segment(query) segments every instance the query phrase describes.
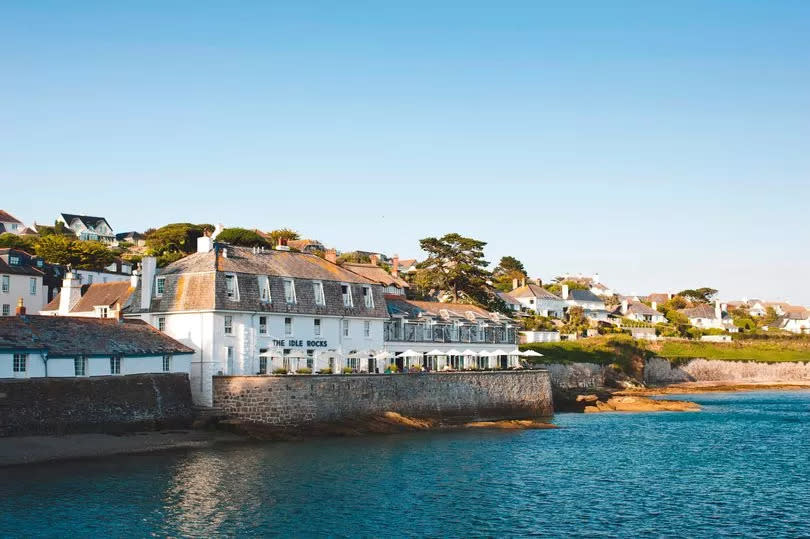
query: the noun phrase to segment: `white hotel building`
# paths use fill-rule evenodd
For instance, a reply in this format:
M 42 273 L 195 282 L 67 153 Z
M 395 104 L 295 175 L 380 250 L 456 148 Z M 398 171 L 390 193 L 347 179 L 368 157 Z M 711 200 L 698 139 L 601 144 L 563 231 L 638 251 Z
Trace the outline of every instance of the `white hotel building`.
M 304 367 L 315 371 L 341 372 L 345 368 L 369 372 L 383 372 L 388 362 L 374 357 L 383 350 L 383 328 L 388 315 L 381 285 L 314 255 L 289 251 L 238 247 L 213 242 L 210 237 L 198 239 L 198 252 L 156 271 L 154 258 L 143 259 L 140 279 L 125 311 L 127 317 L 141 318 L 194 350 L 191 366 L 192 395 L 197 403 L 208 405 L 212 404 L 212 376 L 269 374 L 279 369 L 293 372 Z

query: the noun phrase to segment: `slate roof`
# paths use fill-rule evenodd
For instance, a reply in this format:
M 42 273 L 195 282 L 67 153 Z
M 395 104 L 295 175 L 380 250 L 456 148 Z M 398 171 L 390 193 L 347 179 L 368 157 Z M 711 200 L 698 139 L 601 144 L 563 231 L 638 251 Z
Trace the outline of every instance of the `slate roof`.
M 345 263 L 341 266 L 365 278 L 383 285 L 384 286 L 395 286 L 401 288 L 409 288 L 409 283 L 402 278 L 393 276 L 380 266 L 374 264 L 354 263 Z
M 590 302 L 598 302 L 602 304 L 603 300 L 589 290 L 577 289 L 572 289 L 574 290 L 569 290 L 568 299 L 572 300 Z
M 91 355 L 109 355 L 113 354 L 134 355 L 183 354 L 193 352 L 193 350 L 159 331 L 141 320 L 127 320 L 69 317 L 27 315 L 23 316 L 0 317 L 0 350 L 44 350 L 52 357 L 62 357 L 82 354 Z
M 205 253 L 196 253 L 175 262 L 158 271 L 156 277 L 164 277 L 165 288 L 162 297 L 152 296 L 149 309 L 144 310 L 140 308 L 141 282 L 130 298 L 126 312 L 167 312 L 213 310 L 234 310 L 238 311 L 387 318 L 383 289 L 375 282 L 311 254 L 273 250 L 257 251 L 248 247 L 234 247 L 219 243 L 215 250 Z M 228 298 L 225 276 L 226 272 L 236 274 L 238 298 Z M 288 304 L 285 300 L 284 278 L 293 278 L 297 302 Z M 258 276 L 268 276 L 270 283 L 270 302 L 262 301 Z M 341 286 L 345 283 L 352 288 L 353 307 L 344 307 Z M 313 281 L 321 281 L 326 305 L 316 305 Z M 366 307 L 363 301 L 363 285 L 371 287 L 373 307 Z M 223 253 L 227 248 L 227 258 Z
M 517 298 L 530 297 L 550 299 L 554 299 L 562 301 L 562 299 L 539 285 L 530 283 L 513 290 L 509 293 L 512 297 Z
M 669 301 L 668 293 L 651 293 L 647 299 L 651 302 L 655 302 L 660 305 Z
M 73 220 L 78 219 L 88 228 L 95 228 L 100 221 L 104 221 L 108 226 L 110 226 L 108 221 L 104 217 L 99 217 L 91 216 L 62 213 L 61 215 L 64 221 L 69 225 Z
M 313 247 L 316 249 L 321 250 L 325 249 L 322 243 L 316 240 L 306 239 L 302 239 L 298 240 L 288 240 L 287 245 L 291 248 L 297 249 L 303 251 L 309 247 Z
M 5 211 L 0 209 L 0 221 L 13 223 L 22 224 L 22 222 L 10 214 Z
M 509 321 L 508 317 L 498 313 L 492 313 L 478 306 L 467 304 L 410 300 L 397 295 L 386 295 L 385 299 L 389 315 L 403 315 L 409 318 L 416 318 L 420 316 L 426 316 L 440 318 L 446 317 L 492 321 L 495 317 L 502 321 Z
M 116 281 L 104 283 L 95 283 L 81 286 L 81 298 L 70 312 L 89 312 L 93 311 L 95 306 L 111 306 L 119 302 L 121 306 L 125 305 L 130 295 L 134 290 L 130 285 L 130 281 Z M 58 311 L 61 293 L 55 296 L 53 300 L 44 307 L 42 311 Z
M 705 304 L 701 304 L 696 307 L 683 309 L 677 311 L 683 314 L 689 318 L 707 318 L 712 319 L 716 318 L 715 313 L 715 308 L 713 305 Z
M 496 291 L 496 296 L 509 305 L 512 305 L 518 307 L 522 307 L 522 304 L 509 293 L 504 292 L 500 291 Z
M 632 302 L 628 304 L 628 309 L 624 316 L 635 314 L 639 315 L 656 316 L 663 316 L 660 312 L 650 307 L 643 303 L 639 302 Z M 621 305 L 618 305 L 613 311 L 614 314 L 622 315 L 621 310 Z
M 30 265 L 27 261 L 23 262 L 23 259 L 30 260 L 31 255 L 24 251 L 8 248 L 2 248 L 0 251 L 0 274 L 9 274 L 35 276 L 43 277 L 44 273 L 38 269 Z M 8 262 L 9 256 L 13 254 L 20 254 L 22 264 L 17 265 L 13 265 Z

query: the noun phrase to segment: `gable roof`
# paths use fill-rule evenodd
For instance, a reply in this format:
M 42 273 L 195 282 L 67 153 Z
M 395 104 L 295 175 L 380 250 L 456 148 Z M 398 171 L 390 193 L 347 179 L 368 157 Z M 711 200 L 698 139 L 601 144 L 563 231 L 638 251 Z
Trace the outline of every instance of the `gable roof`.
M 365 278 L 386 286 L 394 286 L 400 288 L 409 288 L 409 283 L 400 277 L 391 275 L 383 268 L 375 264 L 353 263 L 344 263 L 342 267 Z
M 291 248 L 302 250 L 306 249 L 308 247 L 313 246 L 319 249 L 323 249 L 324 247 L 322 243 L 316 240 L 308 239 L 301 239 L 297 240 L 288 240 L 287 245 Z
M 81 298 L 71 310 L 72 313 L 87 312 L 93 311 L 96 306 L 111 306 L 118 303 L 123 307 L 134 290 L 130 285 L 130 281 L 112 281 L 114 282 L 88 284 L 81 287 Z M 61 293 L 55 296 L 53 300 L 44 307 L 42 311 L 58 311 Z
M 656 316 L 663 316 L 660 312 L 650 307 L 643 303 L 639 302 L 629 302 L 627 312 L 623 315 L 630 315 L 635 314 L 639 315 Z M 612 310 L 614 314 L 621 314 L 621 305 L 619 305 Z
M 81 354 L 94 355 L 110 355 L 114 354 L 135 355 L 184 354 L 193 352 L 193 350 L 159 331 L 141 320 L 127 320 L 69 317 L 25 315 L 27 316 L 0 317 L 0 350 L 43 350 L 53 357 L 69 356 Z
M 7 222 L 21 224 L 23 223 L 21 221 L 5 211 L 0 209 L 0 222 Z
M 669 299 L 669 294 L 665 293 L 652 293 L 646 298 L 651 302 L 656 302 L 657 304 L 661 304 L 666 303 Z
M 711 305 L 707 304 L 702 304 L 695 307 L 682 309 L 678 311 L 683 314 L 689 318 L 707 318 L 712 319 L 716 318 L 715 313 L 715 307 Z
M 108 227 L 112 228 L 109 223 L 106 219 L 102 217 L 98 217 L 82 215 L 71 214 L 65 213 L 61 213 L 62 218 L 65 222 L 69 226 L 73 220 L 78 219 L 88 228 L 95 228 L 100 221 L 104 221 Z
M 604 301 L 599 297 L 597 296 L 589 290 L 578 289 L 569 290 L 569 299 L 578 301 L 597 302 L 601 303 Z
M 416 317 L 423 315 L 440 318 L 445 318 L 445 314 L 449 317 L 469 320 L 473 318 L 483 320 L 493 320 L 494 316 L 502 320 L 509 320 L 509 318 L 499 313 L 493 313 L 475 305 L 467 304 L 410 300 L 400 296 L 386 295 L 385 300 L 390 315 L 404 315 L 408 317 Z
M 563 299 L 550 292 L 541 286 L 536 284 L 530 283 L 513 290 L 509 293 L 512 297 L 517 298 L 529 297 L 553 299 L 562 301 Z
M 0 251 L 0 274 L 12 274 L 19 275 L 38 276 L 42 277 L 45 273 L 27 263 L 16 265 L 12 265 L 4 259 L 10 255 L 17 254 L 27 257 L 31 257 L 32 256 L 24 251 L 10 248 L 2 248 Z
M 509 293 L 504 292 L 500 291 L 496 291 L 495 293 L 497 297 L 498 297 L 503 301 L 509 305 L 518 307 L 522 307 L 522 304 L 514 297 Z

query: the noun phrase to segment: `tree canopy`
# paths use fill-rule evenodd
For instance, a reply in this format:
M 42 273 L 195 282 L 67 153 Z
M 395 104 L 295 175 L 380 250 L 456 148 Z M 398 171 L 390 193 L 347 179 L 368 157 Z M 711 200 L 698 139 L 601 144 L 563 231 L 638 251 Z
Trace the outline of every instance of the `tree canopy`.
M 684 290 L 676 294 L 694 303 L 711 303 L 719 290 L 707 287 L 703 287 L 701 288 Z
M 114 262 L 116 258 L 115 254 L 104 244 L 94 241 L 82 241 L 66 236 L 54 234 L 39 238 L 35 247 L 36 255 L 41 257 L 49 263 L 68 265 L 81 269 L 100 270 Z
M 589 287 L 577 281 L 571 280 L 559 280 L 556 282 L 545 285 L 544 284 L 544 288 L 553 294 L 560 296 L 562 292 L 562 285 L 568 285 L 569 290 L 588 290 Z
M 0 248 L 12 248 L 22 250 L 33 254 L 35 251 L 35 245 L 36 241 L 32 238 L 7 232 L 0 234 Z
M 165 265 L 196 251 L 197 245 L 197 238 L 203 236 L 206 230 L 213 231 L 214 227 L 209 224 L 171 223 L 157 229 L 150 229 L 145 232 L 145 238 L 148 255 L 157 256 L 159 265 Z
M 513 288 L 513 283 L 514 279 L 521 280 L 525 279 L 527 275 L 524 265 L 516 258 L 511 256 L 503 256 L 500 261 L 493 271 L 493 278 L 495 287 L 500 291 L 507 292 Z
M 483 304 L 488 303 L 484 289 L 489 273 L 486 268 L 488 263 L 484 258 L 483 250 L 486 242 L 462 236 L 456 233 L 451 233 L 440 238 L 430 237 L 420 240 L 420 246 L 428 255 L 427 259 L 419 264 L 414 282 L 421 288 L 443 291 L 450 295 L 455 302 L 463 298 Z
M 216 240 L 221 241 L 232 245 L 248 247 L 271 247 L 270 243 L 262 236 L 253 230 L 242 228 L 226 228 L 219 233 Z
M 269 239 L 271 246 L 276 246 L 281 238 L 287 241 L 300 239 L 300 235 L 295 231 L 291 229 L 285 228 L 274 230 L 268 233 Z

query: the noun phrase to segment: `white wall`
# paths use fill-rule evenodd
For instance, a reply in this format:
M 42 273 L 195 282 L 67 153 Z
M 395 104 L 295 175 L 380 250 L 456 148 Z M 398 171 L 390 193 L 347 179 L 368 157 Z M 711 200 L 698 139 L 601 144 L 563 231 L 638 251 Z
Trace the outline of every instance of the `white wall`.
M 4 293 L 0 285 L 0 306 L 5 304 L 9 305 L 9 314 L 14 316 L 16 305 L 21 296 L 28 314 L 37 314 L 46 305 L 47 292 L 43 290 L 43 280 L 41 276 L 36 276 L 9 274 L 2 275 L 9 275 L 9 292 Z M 30 292 L 30 279 L 35 279 L 36 283 L 36 294 L 32 295 Z M 0 277 L 0 284 L 2 281 L 2 277 Z
M 28 353 L 27 360 L 27 371 L 25 375 L 16 375 L 13 371 L 13 353 L 0 352 L 0 378 L 29 378 L 46 376 L 46 366 L 43 357 L 37 352 Z M 132 374 L 159 373 L 163 372 L 163 355 L 153 355 L 152 356 L 122 357 L 121 362 L 121 375 Z M 47 377 L 75 377 L 74 358 L 50 358 L 47 362 Z M 87 358 L 87 376 L 110 376 L 110 357 L 94 356 Z M 190 372 L 191 355 L 187 354 L 172 355 L 170 373 Z
M 124 281 L 129 281 L 131 277 L 130 275 L 108 272 L 77 269 L 75 271 L 80 277 L 82 285 L 89 284 Z

